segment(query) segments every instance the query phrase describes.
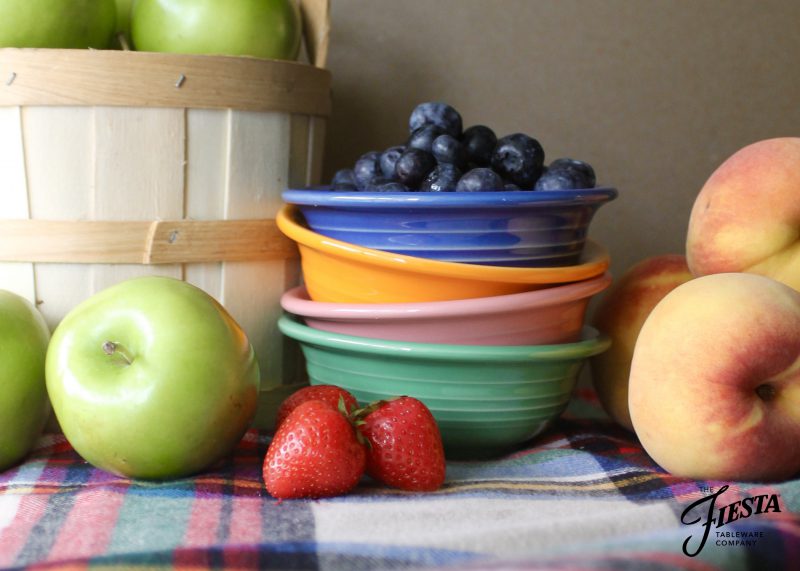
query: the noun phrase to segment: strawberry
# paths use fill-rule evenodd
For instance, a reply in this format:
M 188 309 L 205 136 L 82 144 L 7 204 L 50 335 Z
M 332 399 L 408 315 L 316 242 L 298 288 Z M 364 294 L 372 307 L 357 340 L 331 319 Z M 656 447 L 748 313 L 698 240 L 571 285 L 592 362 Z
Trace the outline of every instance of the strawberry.
M 267 451 L 263 467 L 263 475 L 267 491 L 274 497 L 280 499 L 303 498 L 317 498 L 344 494 L 356 486 L 365 469 L 366 451 L 349 419 L 333 405 L 321 400 L 310 400 L 301 404 L 291 412 L 278 429 Z
M 396 399 L 374 403 L 355 413 L 357 425 L 369 443 L 367 454 L 367 473 L 373 478 L 391 486 L 410 491 L 430 491 L 438 489 L 445 480 L 445 461 L 441 434 L 434 418 L 428 408 L 420 401 L 411 397 L 403 396 Z
M 301 404 L 309 400 L 321 400 L 329 403 L 338 408 L 340 398 L 344 400 L 345 409 L 347 413 L 351 412 L 357 408 L 358 404 L 356 398 L 350 393 L 344 389 L 333 385 L 317 385 L 302 388 L 295 392 L 284 400 L 278 410 L 275 425 L 276 432 L 280 425 L 291 412 Z

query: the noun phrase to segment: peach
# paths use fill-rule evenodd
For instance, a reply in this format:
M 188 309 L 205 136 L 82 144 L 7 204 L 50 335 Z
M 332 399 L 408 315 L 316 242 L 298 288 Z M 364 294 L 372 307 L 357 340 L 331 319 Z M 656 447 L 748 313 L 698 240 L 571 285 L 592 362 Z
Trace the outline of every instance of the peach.
M 768 277 L 743 273 L 723 273 L 696 278 L 677 287 L 653 309 L 640 331 L 632 360 L 629 389 L 629 406 L 634 429 L 642 445 L 655 462 L 674 475 L 698 479 L 752 481 L 777 481 L 787 479 L 800 472 L 800 300 L 800 292 Z
M 686 251 L 690 269 L 696 276 L 727 272 L 751 272 L 771 277 L 800 290 L 800 138 L 777 138 L 758 142 L 743 148 L 722 163 L 706 182 L 696 199 L 690 216 L 686 246 Z
M 666 254 L 644 259 L 628 269 L 600 300 L 593 315 L 592 324 L 612 339 L 612 344 L 608 351 L 591 359 L 592 380 L 602 406 L 613 420 L 629 430 L 633 429 L 628 408 L 628 383 L 631 361 L 637 337 L 646 318 L 658 302 L 670 291 L 693 277 L 689 270 L 684 255 Z

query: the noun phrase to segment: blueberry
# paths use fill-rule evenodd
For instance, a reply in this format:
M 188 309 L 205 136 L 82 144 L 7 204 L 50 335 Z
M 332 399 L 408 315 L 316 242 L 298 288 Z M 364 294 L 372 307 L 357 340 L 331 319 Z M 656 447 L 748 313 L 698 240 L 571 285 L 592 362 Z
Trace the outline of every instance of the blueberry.
M 363 190 L 377 178 L 382 176 L 382 172 L 379 164 L 380 152 L 374 151 L 363 154 L 356 162 L 354 168 L 354 172 L 356 183 L 359 189 Z
M 435 159 L 431 153 L 415 148 L 409 148 L 401 155 L 396 164 L 396 173 L 397 179 L 411 189 L 417 189 L 420 184 L 436 165 Z
M 443 134 L 434 139 L 430 150 L 439 164 L 450 164 L 462 169 L 467 165 L 467 157 L 466 150 L 462 143 L 456 138 L 448 134 Z
M 372 191 L 379 192 L 408 192 L 410 189 L 405 185 L 401 183 L 394 181 L 390 181 L 388 182 L 384 182 L 376 186 Z
M 550 167 L 537 181 L 534 187 L 534 191 L 549 191 L 593 188 L 588 185 L 588 181 L 585 174 L 573 169 L 558 169 Z
M 559 158 L 550 163 L 549 168 L 553 170 L 565 170 L 575 172 L 576 183 L 582 185 L 574 188 L 594 188 L 596 184 L 596 178 L 594 169 L 590 164 L 576 159 L 568 158 Z
M 432 124 L 428 124 L 414 131 L 408 139 L 407 146 L 420 149 L 431 153 L 433 141 L 445 132 L 441 127 Z
M 462 130 L 462 119 L 459 113 L 454 108 L 447 104 L 442 102 L 425 102 L 416 106 L 412 112 L 409 119 L 409 133 L 413 133 L 421 127 L 431 124 L 438 126 L 448 133 L 456 137 L 460 137 Z
M 497 173 L 523 189 L 530 189 L 542 173 L 544 160 L 544 151 L 540 143 L 535 139 L 521 133 L 516 133 L 499 139 L 492 156 L 491 166 Z
M 380 155 L 379 164 L 383 177 L 389 180 L 393 180 L 395 177 L 395 166 L 398 159 L 406 149 L 406 147 L 401 145 L 402 146 L 394 146 L 387 149 Z
M 447 163 L 442 163 L 435 167 L 433 171 L 429 174 L 421 184 L 420 191 L 439 192 L 455 191 L 458 182 L 462 175 L 461 171 L 454 165 Z
M 377 176 L 358 185 L 358 190 L 366 192 L 380 192 L 379 188 L 384 185 L 392 181 L 387 180 L 382 176 Z
M 339 169 L 334 175 L 331 182 L 331 189 L 341 191 L 352 191 L 357 190 L 357 186 L 353 169 Z
M 489 166 L 491 162 L 491 157 L 497 142 L 497 137 L 492 129 L 483 125 L 476 125 L 470 127 L 464 131 L 461 140 L 466 150 L 468 161 L 478 166 Z
M 513 183 L 507 182 L 504 185 L 503 189 L 507 191 L 517 191 L 521 190 L 518 186 Z
M 501 177 L 491 169 L 483 167 L 479 167 L 471 170 L 462 176 L 458 182 L 456 188 L 457 191 L 473 192 L 480 191 L 495 191 L 504 189 L 505 184 Z
M 550 170 L 539 178 L 536 182 L 533 189 L 535 191 L 549 191 L 573 189 L 575 184 L 573 179 L 567 171 Z

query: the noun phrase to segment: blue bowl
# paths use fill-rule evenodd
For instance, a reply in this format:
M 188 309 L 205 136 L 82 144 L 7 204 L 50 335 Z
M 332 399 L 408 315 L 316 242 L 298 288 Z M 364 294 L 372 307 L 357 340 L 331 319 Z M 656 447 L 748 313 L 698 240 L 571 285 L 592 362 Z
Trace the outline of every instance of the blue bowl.
M 392 192 L 382 193 L 328 190 L 324 188 L 285 190 L 283 200 L 298 207 L 312 230 L 325 236 L 367 248 L 442 261 L 498 266 L 547 267 L 575 265 L 580 257 L 592 218 L 599 207 L 617 197 L 618 191 L 613 188 L 555 191 L 444 192 Z

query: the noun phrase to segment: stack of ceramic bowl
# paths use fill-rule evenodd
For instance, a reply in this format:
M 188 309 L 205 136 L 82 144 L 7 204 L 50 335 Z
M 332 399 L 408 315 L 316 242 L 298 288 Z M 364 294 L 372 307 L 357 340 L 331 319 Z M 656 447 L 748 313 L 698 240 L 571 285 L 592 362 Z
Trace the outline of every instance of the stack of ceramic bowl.
M 374 193 L 305 189 L 284 192 L 285 205 L 277 220 L 280 230 L 299 245 L 305 285 L 286 292 L 281 301 L 287 313 L 278 323 L 284 334 L 301 342 L 312 384 L 334 384 L 351 391 L 362 403 L 406 394 L 422 400 L 437 418 L 449 456 L 482 457 L 501 453 L 532 438 L 562 413 L 569 401 L 581 367 L 587 358 L 605 350 L 610 341 L 583 324 L 589 300 L 610 284 L 608 251 L 587 239 L 589 223 L 598 208 L 618 195 L 615 189 L 601 188 L 580 191 L 444 193 Z

